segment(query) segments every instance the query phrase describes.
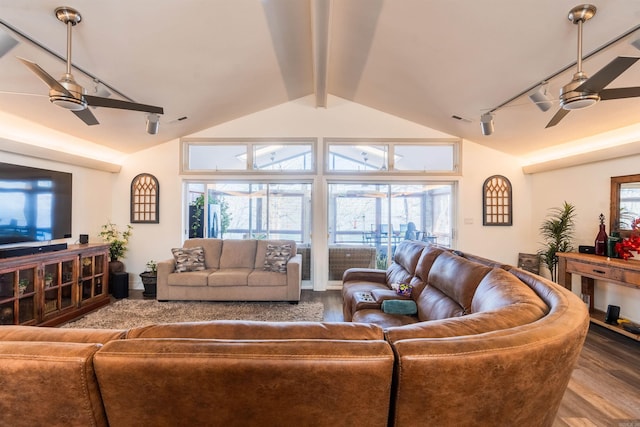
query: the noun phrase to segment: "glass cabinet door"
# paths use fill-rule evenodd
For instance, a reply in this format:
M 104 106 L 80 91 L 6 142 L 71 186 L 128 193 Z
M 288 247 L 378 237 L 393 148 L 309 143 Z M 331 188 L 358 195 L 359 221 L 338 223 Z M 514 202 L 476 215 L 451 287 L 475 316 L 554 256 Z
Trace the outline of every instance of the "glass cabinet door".
M 15 284 L 17 275 L 15 271 L 9 271 L 7 272 L 0 273 L 0 324 L 4 325 L 15 324 Z
M 102 254 L 97 255 L 86 255 L 82 257 L 80 261 L 81 275 L 81 302 L 86 301 L 99 296 L 103 296 L 106 290 L 105 283 L 105 271 L 106 257 Z
M 36 292 L 37 287 L 38 271 L 37 265 L 25 265 L 17 269 L 7 270 L 0 272 L 0 324 L 35 324 L 37 319 Z
M 43 316 L 44 318 L 56 315 L 61 311 L 74 305 L 73 292 L 75 261 L 76 258 L 73 257 L 53 263 L 44 265 L 43 272 L 43 286 L 44 294 Z

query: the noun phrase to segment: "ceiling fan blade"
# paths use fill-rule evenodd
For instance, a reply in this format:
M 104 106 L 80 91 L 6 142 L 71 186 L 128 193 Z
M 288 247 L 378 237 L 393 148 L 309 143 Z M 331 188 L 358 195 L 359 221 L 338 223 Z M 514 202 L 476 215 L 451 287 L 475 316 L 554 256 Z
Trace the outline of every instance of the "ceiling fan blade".
M 136 103 L 125 101 L 88 95 L 84 95 L 85 100 L 87 101 L 88 105 L 96 107 L 103 107 L 139 111 L 160 114 L 164 114 L 163 108 L 149 105 Z
M 557 125 L 570 111 L 571 110 L 566 110 L 561 108 L 561 109 L 557 111 L 555 115 L 553 117 L 545 127 L 546 128 L 548 128 Z
M 37 64 L 33 62 L 27 60 L 23 58 L 17 57 L 18 61 L 19 60 L 40 78 L 50 89 L 54 89 L 70 97 L 74 96 L 54 78 L 43 69 Z
M 72 111 L 72 112 L 86 124 L 90 126 L 99 124 L 98 120 L 96 118 L 93 114 L 89 109 L 85 108 L 84 110 Z
M 621 99 L 625 98 L 640 97 L 640 87 L 628 87 L 626 88 L 620 88 L 604 89 L 599 93 L 601 100 Z
M 630 57 L 617 57 L 604 67 L 597 72 L 585 82 L 573 90 L 578 92 L 589 92 L 598 93 L 636 62 L 640 58 Z

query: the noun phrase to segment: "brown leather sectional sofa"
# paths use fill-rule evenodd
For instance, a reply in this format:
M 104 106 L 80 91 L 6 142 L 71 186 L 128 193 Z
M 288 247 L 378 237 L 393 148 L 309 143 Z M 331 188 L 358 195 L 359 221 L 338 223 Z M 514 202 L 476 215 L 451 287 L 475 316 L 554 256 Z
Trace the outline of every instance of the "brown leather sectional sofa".
M 575 295 L 538 276 L 486 260 L 412 242 L 399 244 L 392 266 L 386 271 L 356 269 L 345 272 L 345 315 L 352 323 L 220 321 L 153 325 L 127 330 L 60 329 L 19 326 L 0 326 L 0 423 L 15 426 L 174 426 L 178 425 L 245 426 L 495 426 L 500 425 L 551 426 L 589 326 L 586 306 Z M 365 302 L 354 300 L 356 292 L 370 292 L 380 298 L 396 298 L 387 285 L 401 279 L 415 284 L 411 298 L 419 309 L 416 316 L 391 315 L 380 310 L 382 301 Z
M 191 426 L 386 426 L 389 414 L 394 355 L 379 326 L 344 323 L 281 323 L 226 321 L 157 325 L 129 330 L 54 329 L 23 326 L 0 326 L 0 426 L 124 426 L 128 427 Z
M 588 331 L 589 317 L 585 304 L 575 295 L 563 287 L 531 273 L 486 259 L 413 241 L 404 241 L 397 247 L 393 263 L 387 270 L 351 269 L 346 271 L 343 278 L 344 315 L 346 320 L 380 325 L 394 351 L 396 363 L 390 424 L 398 426 L 439 426 L 486 425 L 551 426 Z M 418 312 L 412 315 L 388 313 L 382 302 L 387 299 L 413 301 Z M 392 283 L 408 283 L 413 286 L 411 296 L 400 296 L 392 288 Z

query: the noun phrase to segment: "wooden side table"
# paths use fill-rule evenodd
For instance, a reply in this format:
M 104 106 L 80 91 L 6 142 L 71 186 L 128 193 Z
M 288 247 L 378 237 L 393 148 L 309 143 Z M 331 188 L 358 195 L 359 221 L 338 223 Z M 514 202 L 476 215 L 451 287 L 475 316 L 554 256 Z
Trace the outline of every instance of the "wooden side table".
M 617 285 L 640 289 L 640 262 L 633 260 L 625 260 L 594 255 L 569 252 L 558 252 L 558 283 L 571 291 L 572 278 L 573 274 L 581 276 L 581 292 L 589 298 L 588 302 L 591 321 L 606 328 L 640 341 L 640 335 L 629 332 L 617 325 L 612 325 L 604 322 L 605 315 L 603 311 L 594 308 L 594 299 L 596 280 L 603 280 Z

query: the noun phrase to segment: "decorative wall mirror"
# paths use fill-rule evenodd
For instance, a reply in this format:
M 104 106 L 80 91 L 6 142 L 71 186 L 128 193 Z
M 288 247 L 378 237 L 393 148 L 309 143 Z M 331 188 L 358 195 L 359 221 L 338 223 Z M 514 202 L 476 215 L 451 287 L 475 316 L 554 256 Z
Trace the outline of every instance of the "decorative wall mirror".
M 640 174 L 612 177 L 611 178 L 610 231 L 619 231 L 622 237 L 628 237 L 630 234 L 632 221 L 640 216 Z
M 131 187 L 131 200 L 130 207 L 131 211 L 130 218 L 130 223 L 159 223 L 159 184 L 157 179 L 151 174 L 143 173 L 138 175 L 132 180 Z
M 486 179 L 483 185 L 483 225 L 500 226 L 511 226 L 513 213 L 512 186 L 508 178 L 501 175 L 495 175 Z

